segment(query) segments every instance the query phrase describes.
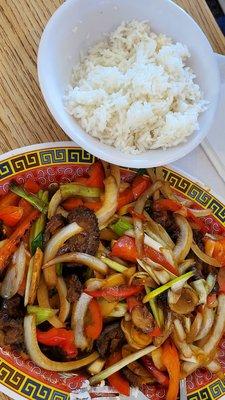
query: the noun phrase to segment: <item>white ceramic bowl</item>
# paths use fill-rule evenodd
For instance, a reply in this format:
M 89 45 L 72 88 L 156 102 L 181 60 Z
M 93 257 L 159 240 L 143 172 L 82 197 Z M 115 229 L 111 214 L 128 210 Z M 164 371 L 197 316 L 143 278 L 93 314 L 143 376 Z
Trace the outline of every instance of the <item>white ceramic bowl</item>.
M 205 36 L 199 27 L 189 15 L 171 1 L 167 0 L 68 0 L 60 6 L 50 19 L 42 35 L 38 55 L 38 75 L 42 92 L 49 109 L 56 120 L 66 133 L 81 146 L 101 159 L 127 167 L 145 167 L 156 166 L 172 162 L 184 156 L 191 151 L 204 139 L 211 126 L 216 108 L 219 91 L 219 76 L 218 69 L 213 52 Z M 190 65 L 196 74 L 198 82 L 204 94 L 204 98 L 209 101 L 209 106 L 207 111 L 199 116 L 200 130 L 189 137 L 186 143 L 165 150 L 159 149 L 153 150 L 137 155 L 124 154 L 117 149 L 101 143 L 83 130 L 71 115 L 67 114 L 63 104 L 63 96 L 70 79 L 72 68 L 79 60 L 80 52 L 84 52 L 91 46 L 102 38 L 102 34 L 112 31 L 123 21 L 128 21 L 132 19 L 149 20 L 153 31 L 164 33 L 175 40 L 187 45 L 191 54 Z

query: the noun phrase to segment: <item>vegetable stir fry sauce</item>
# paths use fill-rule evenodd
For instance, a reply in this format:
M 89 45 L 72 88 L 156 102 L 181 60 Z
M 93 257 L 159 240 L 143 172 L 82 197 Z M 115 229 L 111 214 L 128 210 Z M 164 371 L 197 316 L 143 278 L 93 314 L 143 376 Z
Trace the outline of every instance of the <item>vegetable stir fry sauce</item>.
M 122 180 L 119 167 L 97 161 L 89 169 L 87 175 L 79 178 L 74 182 L 58 185 L 45 191 L 35 182 L 28 180 L 24 187 L 12 183 L 8 194 L 0 198 L 0 219 L 1 223 L 0 260 L 1 279 L 0 292 L 0 345 L 19 351 L 26 357 L 30 358 L 39 366 L 52 371 L 70 371 L 82 369 L 93 386 L 105 380 L 121 394 L 130 395 L 130 385 L 141 387 L 146 384 L 158 383 L 167 389 L 167 400 L 174 400 L 178 397 L 179 381 L 200 367 L 205 367 L 222 377 L 221 367 L 217 359 L 217 349 L 224 332 L 225 322 L 225 237 L 213 235 L 203 219 L 212 211 L 196 209 L 190 200 L 179 197 L 163 179 L 162 169 L 148 170 L 148 176 L 137 174 L 129 183 Z

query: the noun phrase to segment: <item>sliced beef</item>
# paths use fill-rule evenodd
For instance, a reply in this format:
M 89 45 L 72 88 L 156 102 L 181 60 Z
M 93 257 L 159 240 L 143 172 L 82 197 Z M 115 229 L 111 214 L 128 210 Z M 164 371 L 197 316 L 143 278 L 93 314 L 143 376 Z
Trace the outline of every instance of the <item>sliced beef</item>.
M 119 323 L 114 323 L 105 327 L 100 336 L 96 341 L 97 349 L 99 353 L 103 358 L 119 349 L 122 345 L 124 341 L 124 335 Z
M 122 369 L 122 372 L 125 377 L 132 386 L 135 387 L 141 388 L 144 383 L 144 378 L 141 377 L 132 372 L 129 368 L 126 367 Z
M 25 314 L 25 310 L 23 306 L 23 300 L 21 296 L 17 295 L 10 299 L 1 299 L 0 306 L 0 328 L 2 335 L 2 341 L 5 346 L 9 345 L 14 348 L 18 350 L 24 350 L 25 346 L 24 346 L 23 323 L 23 319 Z
M 51 199 L 56 192 L 59 188 L 59 184 L 55 182 L 53 183 L 51 183 L 48 187 L 48 197 L 50 201 Z
M 176 243 L 177 240 L 179 235 L 179 229 L 177 225 L 172 212 L 166 211 L 157 211 L 153 210 L 153 205 L 151 202 L 148 207 L 145 207 L 145 209 L 149 214 L 154 221 L 162 226 L 167 232 L 170 236 L 172 240 Z
M 39 344 L 41 351 L 50 359 L 54 361 L 60 361 L 58 362 L 68 361 L 68 359 L 66 356 L 65 352 L 60 347 L 56 346 L 48 346 L 41 344 Z
M 51 237 L 52 236 L 60 229 L 64 227 L 66 223 L 66 219 L 60 214 L 57 214 L 53 216 L 48 222 L 45 229 L 43 241 L 44 245 L 44 247 L 46 246 Z
M 96 217 L 94 212 L 88 208 L 83 206 L 79 206 L 70 212 L 68 216 L 68 222 L 70 223 L 75 222 L 85 230 L 66 241 L 67 242 L 63 245 L 58 254 L 64 254 L 70 252 L 81 252 L 86 253 L 91 255 L 95 255 L 98 249 L 100 241 L 100 234 L 98 225 L 98 221 Z
M 83 290 L 82 285 L 77 275 L 73 274 L 74 275 L 67 276 L 65 279 L 66 284 L 67 288 L 67 300 L 71 303 L 72 303 L 78 300 Z
M 193 230 L 193 236 L 194 240 L 198 246 L 203 252 L 204 250 L 204 245 L 203 238 L 205 234 L 198 230 L 194 229 Z
M 6 230 L 2 221 L 0 219 L 0 240 L 4 240 L 7 236 L 6 234 Z

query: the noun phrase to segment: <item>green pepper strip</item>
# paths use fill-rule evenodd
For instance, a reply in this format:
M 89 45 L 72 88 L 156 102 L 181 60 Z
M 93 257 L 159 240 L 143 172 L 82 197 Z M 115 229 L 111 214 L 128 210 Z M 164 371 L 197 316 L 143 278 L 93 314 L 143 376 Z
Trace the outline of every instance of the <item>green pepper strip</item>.
M 133 229 L 133 225 L 124 219 L 119 219 L 118 221 L 110 226 L 113 231 L 119 236 L 125 235 L 124 234 L 125 232 L 129 230 Z
M 145 296 L 143 300 L 143 303 L 145 303 L 152 299 L 153 299 L 160 294 L 165 291 L 172 287 L 174 284 L 179 282 L 183 280 L 187 280 L 195 274 L 193 273 L 195 272 L 191 271 L 174 279 L 152 291 Z
M 112 269 L 118 272 L 121 272 L 122 273 L 128 269 L 127 267 L 110 259 L 103 256 L 101 256 L 100 259 L 107 265 Z
M 27 305 L 27 310 L 28 314 L 36 315 L 35 316 L 36 325 L 38 325 L 52 317 L 56 314 L 57 310 L 53 310 L 53 309 L 36 306 L 33 306 L 29 305 L 28 307 Z
M 63 199 L 64 199 L 78 195 L 84 197 L 100 197 L 100 193 L 101 193 L 99 188 L 92 187 L 88 187 L 73 183 L 67 183 L 69 184 L 64 184 L 60 186 L 60 192 Z
M 12 183 L 9 188 L 12 192 L 23 198 L 36 208 L 41 212 L 45 214 L 47 213 L 48 208 L 48 204 L 34 194 L 31 194 L 26 191 L 21 187 L 14 183 Z

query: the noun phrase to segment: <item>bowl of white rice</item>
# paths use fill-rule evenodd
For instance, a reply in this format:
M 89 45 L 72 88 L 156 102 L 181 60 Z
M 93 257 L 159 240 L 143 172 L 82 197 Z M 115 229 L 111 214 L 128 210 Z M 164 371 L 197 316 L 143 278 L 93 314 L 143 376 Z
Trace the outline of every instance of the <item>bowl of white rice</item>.
M 54 14 L 49 21 L 42 35 L 38 55 L 38 74 L 41 89 L 48 107 L 55 119 L 72 140 L 89 152 L 106 161 L 123 166 L 140 168 L 156 166 L 172 162 L 184 156 L 194 149 L 206 136 L 212 124 L 216 108 L 219 91 L 219 73 L 213 52 L 205 36 L 193 19 L 174 3 L 168 0 L 67 0 Z

